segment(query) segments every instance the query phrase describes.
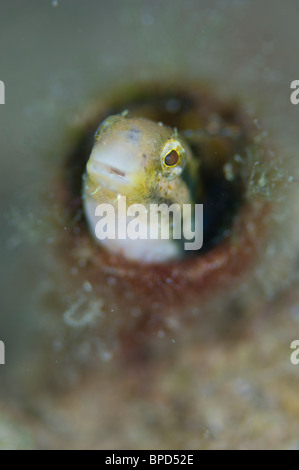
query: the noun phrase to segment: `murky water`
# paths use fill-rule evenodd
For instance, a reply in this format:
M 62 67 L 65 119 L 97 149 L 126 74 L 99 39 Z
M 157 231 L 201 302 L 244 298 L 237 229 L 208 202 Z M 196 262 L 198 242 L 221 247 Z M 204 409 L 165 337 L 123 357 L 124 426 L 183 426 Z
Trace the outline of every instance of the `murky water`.
M 0 106 L 1 163 L 0 186 L 1 230 L 1 301 L 0 340 L 5 342 L 6 366 L 0 366 L 0 448 L 207 448 L 298 447 L 298 369 L 290 363 L 290 343 L 299 336 L 297 280 L 298 256 L 298 209 L 297 130 L 299 109 L 290 103 L 290 82 L 298 78 L 298 6 L 295 2 L 263 1 L 120 1 L 106 2 L 74 0 L 11 2 L 0 2 L 0 78 L 5 84 L 5 105 Z M 63 207 L 58 193 L 63 190 L 63 170 L 67 157 L 87 120 L 102 103 L 128 85 L 154 83 L 175 84 L 202 83 L 224 100 L 240 100 L 267 149 L 266 166 L 275 167 L 275 177 L 265 183 L 272 206 L 266 219 L 267 233 L 256 233 L 258 249 L 253 266 L 242 272 L 239 279 L 227 277 L 231 284 L 206 295 L 204 317 L 197 308 L 188 310 L 188 299 L 180 307 L 183 315 L 188 311 L 188 322 L 180 322 L 178 306 L 167 332 L 162 329 L 141 328 L 143 342 L 150 330 L 152 345 L 145 355 L 126 355 L 114 336 L 124 320 L 128 323 L 122 344 L 130 344 L 137 318 L 143 312 L 130 286 L 121 318 L 117 299 L 120 294 L 119 274 L 109 266 L 107 286 L 101 285 L 112 301 L 103 308 L 103 324 L 95 322 L 79 333 L 65 323 L 66 313 L 76 305 L 87 310 L 81 296 L 90 296 L 86 305 L 98 312 L 102 308 L 97 290 L 88 283 L 97 274 L 89 272 L 83 245 L 79 257 L 73 248 L 58 251 L 58 247 L 67 241 L 67 208 Z M 156 319 L 163 314 L 161 300 L 169 288 L 162 283 L 157 293 L 148 298 Z

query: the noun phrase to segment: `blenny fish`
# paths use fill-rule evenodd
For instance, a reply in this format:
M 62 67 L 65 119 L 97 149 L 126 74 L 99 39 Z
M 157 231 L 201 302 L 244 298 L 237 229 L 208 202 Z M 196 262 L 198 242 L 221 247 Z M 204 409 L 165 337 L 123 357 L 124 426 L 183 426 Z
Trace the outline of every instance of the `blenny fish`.
M 199 159 L 195 158 L 187 142 L 179 133 L 177 129 L 140 117 L 130 117 L 126 110 L 122 114 L 109 116 L 101 123 L 96 132 L 93 146 L 83 178 L 83 204 L 90 231 L 94 237 L 105 249 L 129 259 L 144 262 L 163 262 L 184 257 L 183 239 L 175 239 L 173 235 L 176 228 L 175 224 L 183 224 L 185 216 L 183 211 L 184 205 L 194 206 L 200 195 Z M 157 239 L 141 238 L 132 239 L 127 236 L 117 237 L 109 237 L 109 228 L 105 227 L 107 238 L 96 236 L 96 227 L 99 220 L 97 207 L 104 203 L 113 208 L 117 217 L 118 229 L 132 221 L 135 209 L 138 213 L 141 203 L 149 211 L 153 204 L 165 204 L 169 207 L 174 204 L 181 209 L 181 218 L 168 217 L 169 238 L 161 238 L 161 227 L 163 215 L 159 220 L 158 229 L 159 235 Z M 121 196 L 126 198 L 126 207 L 118 205 Z M 108 226 L 112 216 L 107 205 Z M 130 215 L 125 211 L 128 206 L 132 207 Z M 139 218 L 139 225 L 149 222 Z M 146 227 L 147 232 L 154 227 Z M 150 219 L 150 224 L 155 223 Z

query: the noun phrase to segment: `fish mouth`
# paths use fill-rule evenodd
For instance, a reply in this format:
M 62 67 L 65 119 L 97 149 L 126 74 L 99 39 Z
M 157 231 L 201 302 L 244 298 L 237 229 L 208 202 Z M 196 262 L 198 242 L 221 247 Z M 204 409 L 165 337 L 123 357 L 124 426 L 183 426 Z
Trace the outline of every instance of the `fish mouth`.
M 126 174 L 124 171 L 117 168 L 111 165 L 101 163 L 103 164 L 101 164 L 96 165 L 99 167 L 98 172 L 98 173 L 103 175 L 106 176 L 110 176 L 117 179 L 122 180 L 126 179 Z
M 133 185 L 132 179 L 132 175 L 117 167 L 113 165 L 107 163 L 91 161 L 87 166 L 87 172 L 92 181 L 99 185 L 103 186 L 111 190 L 117 190 L 124 189 Z

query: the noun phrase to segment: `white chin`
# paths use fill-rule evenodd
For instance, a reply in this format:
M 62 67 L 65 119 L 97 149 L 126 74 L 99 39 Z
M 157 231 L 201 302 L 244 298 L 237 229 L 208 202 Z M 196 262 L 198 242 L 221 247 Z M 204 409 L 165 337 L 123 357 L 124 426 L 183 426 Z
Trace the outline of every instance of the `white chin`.
M 179 247 L 171 240 L 153 240 L 149 239 L 143 240 L 139 239 L 135 240 L 126 239 L 118 240 L 112 240 L 107 239 L 103 240 L 98 240 L 99 243 L 111 252 L 122 256 L 129 260 L 142 262 L 143 263 L 158 263 L 165 262 L 177 259 L 180 257 Z
M 90 232 L 95 240 L 108 251 L 115 254 L 119 254 L 129 260 L 145 263 L 158 263 L 165 262 L 181 258 L 181 251 L 177 243 L 176 243 L 171 239 L 152 239 L 148 238 L 144 239 L 137 239 L 133 240 L 127 237 L 122 239 L 114 237 L 114 230 L 110 232 L 108 223 L 105 228 L 105 232 L 100 233 L 98 237 L 96 233 L 97 226 L 99 221 L 99 217 L 95 215 L 97 205 L 92 199 L 88 197 L 84 199 L 84 205 L 85 213 L 89 226 Z

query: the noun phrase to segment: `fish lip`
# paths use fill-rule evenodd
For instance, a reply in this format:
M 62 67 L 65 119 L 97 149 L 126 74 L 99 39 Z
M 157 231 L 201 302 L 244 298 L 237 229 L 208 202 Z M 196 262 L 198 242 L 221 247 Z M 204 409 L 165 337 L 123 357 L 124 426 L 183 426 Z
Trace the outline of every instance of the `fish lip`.
M 125 187 L 131 184 L 131 179 L 129 175 L 123 171 L 112 165 L 106 163 L 98 162 L 92 162 L 88 165 L 87 172 L 91 179 L 101 184 L 109 189 L 114 189 L 120 187 Z
M 89 174 L 94 176 L 97 177 L 105 176 L 106 177 L 111 177 L 115 179 L 123 180 L 128 179 L 126 173 L 112 165 L 106 163 L 98 162 L 91 162 L 88 166 L 87 170 Z
M 126 178 L 126 173 L 123 171 L 111 165 L 102 163 L 101 164 L 97 164 L 102 168 L 101 170 L 104 174 L 113 175 L 114 179 L 116 177 L 120 179 L 122 179 Z

